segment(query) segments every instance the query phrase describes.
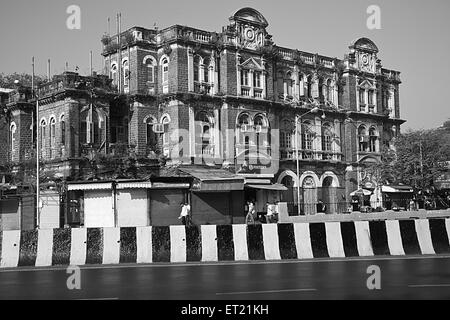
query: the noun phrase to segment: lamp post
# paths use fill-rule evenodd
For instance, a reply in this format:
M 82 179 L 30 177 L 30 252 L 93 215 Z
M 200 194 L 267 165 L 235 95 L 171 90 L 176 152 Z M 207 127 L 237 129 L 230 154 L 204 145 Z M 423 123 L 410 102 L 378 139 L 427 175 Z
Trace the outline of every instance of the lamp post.
M 295 122 L 295 129 L 296 133 L 295 135 L 295 139 L 296 149 L 295 147 L 296 153 L 296 166 L 298 182 L 297 183 L 297 199 L 298 215 L 300 216 L 301 212 L 300 207 L 300 171 L 299 150 L 299 146 L 298 129 L 299 121 L 306 115 L 312 113 L 316 113 L 320 110 L 318 107 L 314 107 L 314 108 L 305 113 L 301 115 L 296 115 Z
M 32 95 L 32 99 L 35 98 L 36 100 L 35 112 L 36 112 L 36 152 L 36 220 L 37 228 L 40 229 L 40 211 L 41 207 L 40 194 L 40 165 L 39 161 L 40 159 L 39 152 L 40 154 L 39 135 L 39 101 L 37 89 L 35 92 L 35 64 L 35 59 L 36 58 L 32 57 L 32 89 L 31 87 Z

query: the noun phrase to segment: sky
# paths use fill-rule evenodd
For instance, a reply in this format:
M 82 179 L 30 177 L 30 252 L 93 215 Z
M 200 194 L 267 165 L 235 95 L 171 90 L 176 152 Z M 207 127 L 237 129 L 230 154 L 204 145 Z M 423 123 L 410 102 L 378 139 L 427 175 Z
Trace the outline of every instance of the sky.
M 31 57 L 36 56 L 36 74 L 45 75 L 47 60 L 51 59 L 51 74 L 63 73 L 67 61 L 72 72 L 77 65 L 81 74 L 89 73 L 89 52 L 93 50 L 94 70 L 100 70 L 102 66 L 100 37 L 107 31 L 107 18 L 111 17 L 111 30 L 116 30 L 115 21 L 116 13 L 121 12 L 123 29 L 135 26 L 152 27 L 156 24 L 160 29 L 176 24 L 185 25 L 210 31 L 221 31 L 223 26 L 228 25 L 228 18 L 240 8 L 251 7 L 261 12 L 269 23 L 268 31 L 277 45 L 343 59 L 352 40 L 362 37 L 368 37 L 376 43 L 380 51 L 379 56 L 385 68 L 400 71 L 403 83 L 400 88 L 401 117 L 407 121 L 402 130 L 438 128 L 450 115 L 450 103 L 446 93 L 450 90 L 447 79 L 450 69 L 450 0 L 329 0 L 314 1 L 296 0 L 239 0 L 174 0 L 168 1 L 134 0 L 121 1 L 117 0 L 0 0 L 0 38 L 1 44 L 0 73 L 26 72 L 31 74 Z M 68 30 L 66 22 L 70 15 L 66 11 L 72 4 L 81 8 L 81 30 Z M 367 23 L 369 16 L 366 9 L 371 5 L 377 5 L 381 10 L 381 29 L 369 30 Z

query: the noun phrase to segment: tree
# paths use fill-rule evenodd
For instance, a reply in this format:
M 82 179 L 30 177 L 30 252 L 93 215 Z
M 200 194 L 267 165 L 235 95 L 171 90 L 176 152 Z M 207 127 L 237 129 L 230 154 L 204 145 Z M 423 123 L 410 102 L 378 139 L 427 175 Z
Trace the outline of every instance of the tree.
M 394 164 L 394 169 L 399 181 L 420 189 L 426 189 L 433 186 L 433 181 L 440 176 L 445 169 L 444 163 L 450 159 L 450 132 L 438 129 L 430 130 L 411 131 L 399 136 L 396 141 L 395 146 L 396 146 L 397 158 Z
M 16 86 L 15 81 L 18 81 L 20 85 L 25 86 L 31 87 L 32 81 L 32 76 L 29 74 L 24 73 L 20 74 L 18 73 L 8 74 L 0 73 L 0 87 L 3 88 L 13 88 Z M 37 75 L 35 77 L 35 85 L 39 86 L 40 85 L 45 82 L 44 77 Z

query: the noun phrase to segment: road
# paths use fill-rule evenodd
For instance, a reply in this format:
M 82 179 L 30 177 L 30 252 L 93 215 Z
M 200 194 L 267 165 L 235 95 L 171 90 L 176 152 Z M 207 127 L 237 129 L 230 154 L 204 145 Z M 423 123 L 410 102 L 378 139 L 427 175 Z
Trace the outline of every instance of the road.
M 66 283 L 69 276 L 64 268 L 0 270 L 0 299 L 78 299 L 113 300 L 117 299 L 200 300 L 259 300 L 336 299 L 450 299 L 450 257 L 412 257 L 402 258 L 386 257 L 373 259 L 352 259 L 332 260 L 328 259 L 305 261 L 239 263 L 217 264 L 144 265 L 90 266 L 81 267 L 81 290 L 68 290 Z M 368 277 L 367 268 L 372 265 L 379 265 L 381 273 L 381 290 L 369 290 L 366 285 Z

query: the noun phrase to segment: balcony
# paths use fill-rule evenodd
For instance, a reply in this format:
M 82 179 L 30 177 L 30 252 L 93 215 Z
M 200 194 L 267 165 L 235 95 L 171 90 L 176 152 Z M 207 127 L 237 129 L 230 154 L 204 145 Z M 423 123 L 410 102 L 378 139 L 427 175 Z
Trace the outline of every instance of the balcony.
M 196 82 L 194 84 L 194 91 L 195 93 L 211 95 L 212 93 L 212 85 L 208 83 L 204 83 Z
M 315 160 L 320 161 L 339 162 L 343 160 L 343 156 L 342 153 L 329 151 L 321 151 L 311 150 L 299 149 L 299 160 L 311 161 Z M 295 154 L 295 150 L 290 148 L 282 148 L 280 151 L 280 160 L 296 160 Z

